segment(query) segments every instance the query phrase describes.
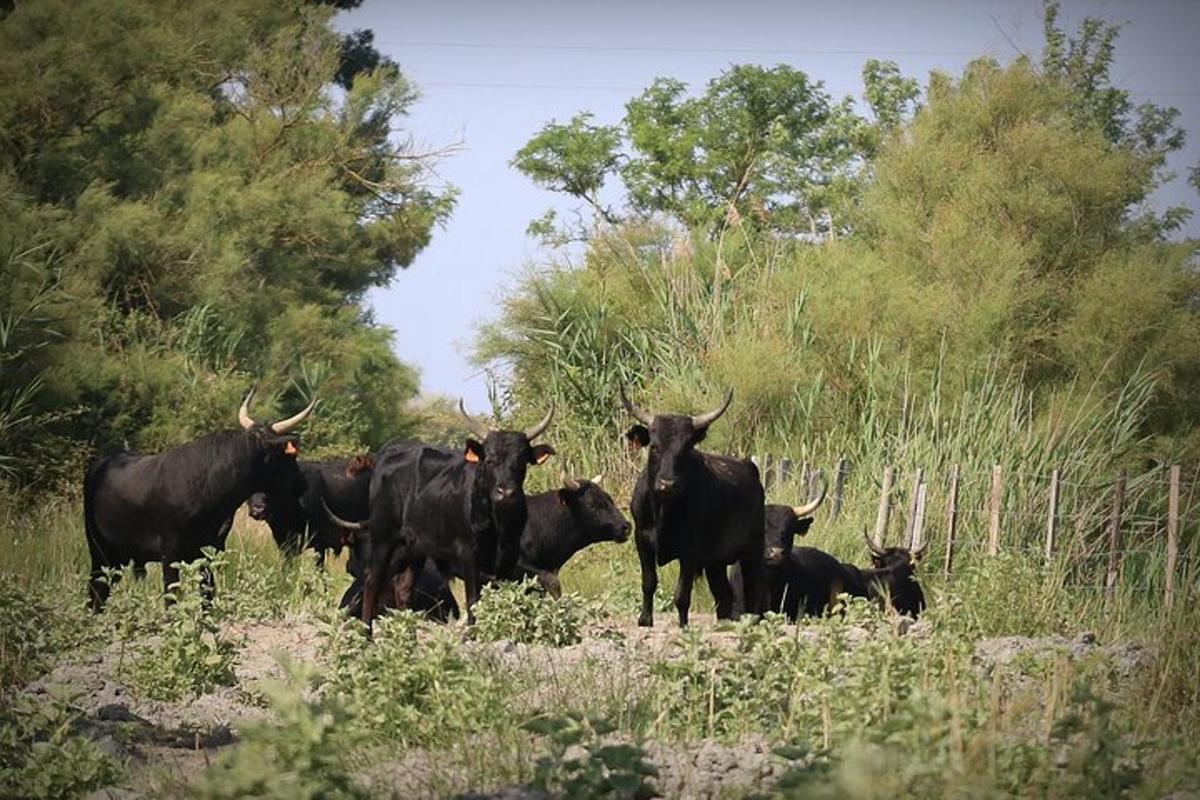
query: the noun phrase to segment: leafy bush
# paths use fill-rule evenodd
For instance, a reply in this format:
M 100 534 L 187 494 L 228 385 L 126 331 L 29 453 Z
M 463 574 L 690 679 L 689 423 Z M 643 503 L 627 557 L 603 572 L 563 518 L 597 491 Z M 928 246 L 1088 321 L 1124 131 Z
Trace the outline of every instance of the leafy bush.
M 525 730 L 548 737 L 549 751 L 537 759 L 532 787 L 565 800 L 584 800 L 588 798 L 648 798 L 658 796 L 648 779 L 658 774 L 657 769 L 647 760 L 644 751 L 635 745 L 603 742 L 600 737 L 616 730 L 615 726 L 605 720 L 576 713 L 569 713 L 560 716 L 535 718 L 522 725 Z
M 529 579 L 518 583 L 510 582 L 496 584 L 485 587 L 475 608 L 476 624 L 472 630 L 472 636 L 487 641 L 507 640 L 525 644 L 541 644 L 560 646 L 580 643 L 585 608 L 579 597 L 567 594 L 557 600 L 541 590 L 535 580 Z
M 425 744 L 448 740 L 504 719 L 507 693 L 502 676 L 469 660 L 452 631 L 440 627 L 423 642 L 418 615 L 408 611 L 390 613 L 375 621 L 373 640 L 366 637 L 360 622 L 339 616 L 325 628 L 329 676 L 325 691 L 344 696 L 358 711 L 359 724 L 377 736 L 392 743 Z
M 192 787 L 193 797 L 215 800 L 227 798 L 274 798 L 319 797 L 334 800 L 352 800 L 369 796 L 355 782 L 346 764 L 345 754 L 353 752 L 362 740 L 362 733 L 354 724 L 355 714 L 342 698 L 328 693 L 319 693 L 320 682 L 313 668 L 282 661 L 287 677 L 285 681 L 263 681 L 261 686 L 279 723 L 259 723 L 248 726 L 242 731 L 242 742 L 229 755 L 207 770 Z
M 46 704 L 18 697 L 0 704 L 0 797 L 18 797 L 33 800 L 74 797 L 94 789 L 112 785 L 123 777 L 121 766 L 90 740 L 75 734 L 73 726 L 79 715 L 62 696 Z
M 218 612 L 205 596 L 202 573 L 206 569 L 218 570 L 226 564 L 222 555 L 206 547 L 206 556 L 191 563 L 177 563 L 180 579 L 169 591 L 162 625 L 156 635 L 136 642 L 134 656 L 125 669 L 132 686 L 147 697 L 160 700 L 174 700 L 190 694 L 202 694 L 218 686 L 233 685 L 237 645 L 223 633 Z

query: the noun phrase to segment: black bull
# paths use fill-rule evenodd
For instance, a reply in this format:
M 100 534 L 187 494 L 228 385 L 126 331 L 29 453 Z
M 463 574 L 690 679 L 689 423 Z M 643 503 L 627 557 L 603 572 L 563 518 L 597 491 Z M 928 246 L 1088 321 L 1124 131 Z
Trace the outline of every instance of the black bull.
M 503 576 L 512 579 L 534 577 L 554 597 L 562 596 L 558 573 L 573 555 L 591 544 L 607 541 L 620 543 L 628 540 L 630 525 L 621 515 L 610 495 L 601 488 L 601 475 L 589 480 L 568 479 L 561 488 L 527 497 L 527 520 L 520 539 L 520 554 L 515 574 Z M 417 576 L 409 608 L 444 621 L 448 609 L 448 616 L 458 616 L 458 607 L 444 587 L 447 576 L 433 562 L 427 561 Z M 329 514 L 335 523 L 357 535 L 348 568 L 356 580 L 343 597 L 342 606 L 356 616 L 361 615 L 363 568 L 369 549 L 365 525 Z M 381 597 L 381 607 L 394 607 L 395 601 L 385 592 Z
M 658 581 L 657 567 L 678 558 L 680 564 L 674 599 L 681 627 L 687 625 L 693 584 L 700 570 L 705 572 L 720 620 L 733 617 L 733 593 L 726 574 L 728 564 L 739 563 L 745 584 L 748 612 L 763 613 L 767 602 L 764 569 L 764 492 L 757 467 L 751 461 L 696 451 L 695 446 L 703 440 L 709 426 L 726 411 L 733 397 L 730 391 L 719 409 L 702 415 L 653 415 L 633 405 L 621 389 L 621 399 L 630 415 L 643 424 L 632 427 L 626 436 L 634 447 L 649 446 L 648 462 L 638 479 L 630 505 L 636 527 L 635 539 L 641 567 L 643 601 L 638 623 L 643 626 L 653 625 L 653 600 Z
M 223 549 L 234 512 L 255 491 L 292 491 L 300 477 L 296 463 L 297 439 L 287 434 L 310 414 L 315 401 L 293 417 L 270 424 L 256 423 L 247 413 L 253 391 L 249 392 L 239 411 L 241 430 L 216 433 L 157 455 L 146 455 L 125 451 L 105 455 L 89 468 L 84 479 L 85 532 L 91 561 L 89 588 L 92 610 L 100 611 L 111 591 L 104 570 L 132 562 L 139 574 L 150 561 L 162 562 L 164 585 L 167 589 L 178 580 L 178 571 L 171 563 L 199 559 L 205 546 Z M 211 576 L 206 573 L 205 582 L 211 589 Z
M 347 539 L 347 534 L 326 515 L 326 506 L 340 517 L 351 519 L 365 518 L 369 512 L 369 487 L 375 459 L 367 454 L 347 458 L 314 462 L 297 460 L 302 480 L 296 491 L 258 492 L 247 503 L 250 516 L 267 523 L 280 550 L 290 558 L 307 546 L 316 551 L 318 564 L 324 564 L 326 550 L 339 554 Z
M 463 412 L 481 441 L 469 437 L 461 454 L 419 443 L 392 444 L 380 453 L 370 487 L 370 549 L 363 595 L 362 620 L 369 625 L 378 612 L 383 584 L 389 580 L 396 608 L 407 608 L 414 581 L 428 558 L 447 574 L 462 575 L 465 584 L 468 622 L 473 622 L 473 608 L 479 597 L 481 573 L 504 576 L 515 571 L 521 534 L 528 516 L 523 485 L 528 465 L 542 463 L 555 452 L 549 445 L 530 443 L 548 427 L 554 408 L 537 424 L 526 431 L 486 430 Z

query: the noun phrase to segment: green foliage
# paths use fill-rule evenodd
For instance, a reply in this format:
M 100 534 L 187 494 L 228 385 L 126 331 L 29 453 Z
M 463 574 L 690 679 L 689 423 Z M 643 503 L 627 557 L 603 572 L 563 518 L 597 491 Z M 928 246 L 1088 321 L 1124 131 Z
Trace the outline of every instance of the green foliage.
M 587 798 L 628 798 L 632 800 L 658 796 L 649 779 L 659 773 L 639 746 L 625 744 L 605 743 L 599 738 L 616 730 L 615 726 L 605 720 L 575 713 L 558 716 L 536 718 L 524 724 L 523 729 L 548 738 L 549 751 L 536 760 L 531 788 L 568 800 L 583 800 Z
M 348 800 L 370 796 L 356 784 L 346 756 L 364 741 L 363 732 L 355 726 L 355 713 L 340 697 L 318 692 L 321 682 L 312 668 L 284 661 L 286 681 L 263 681 L 262 686 L 278 722 L 250 724 L 241 734 L 241 743 L 219 762 L 207 769 L 191 788 L 192 797 L 215 800 L 229 798 L 328 798 L 332 800 Z
M 373 640 L 366 639 L 361 623 L 338 616 L 327 629 L 329 673 L 325 691 L 344 696 L 357 709 L 359 722 L 381 740 L 409 745 L 441 742 L 502 721 L 507 693 L 499 676 L 468 659 L 451 633 L 441 629 L 422 640 L 418 615 L 408 611 L 389 614 L 375 622 Z
M 508 582 L 485 587 L 475 608 L 476 623 L 472 630 L 472 636 L 485 641 L 506 640 L 526 644 L 543 644 L 555 647 L 580 643 L 585 610 L 582 601 L 576 596 L 567 594 L 557 600 L 541 590 L 535 579 L 528 579 L 521 582 Z
M 112 785 L 123 777 L 122 767 L 89 739 L 78 735 L 74 727 L 80 716 L 62 696 L 41 703 L 24 698 L 6 699 L 0 705 L 0 796 L 33 800 L 55 800 L 80 796 L 92 790 Z
M 366 291 L 388 283 L 425 245 L 453 208 L 454 191 L 428 183 L 431 154 L 415 152 L 395 130 L 418 96 L 411 83 L 371 47 L 369 32 L 358 32 L 350 48 L 330 26 L 331 10 L 310 4 L 271 6 L 250 2 L 203 2 L 178 11 L 151 2 L 79 4 L 44 0 L 23 4 L 0 20 L 0 328 L 0 364 L 5 380 L 0 402 L 0 450 L 23 483 L 56 484 L 59 459 L 37 456 L 121 445 L 158 449 L 231 423 L 240 396 L 256 381 L 282 397 L 263 397 L 259 415 L 294 406 L 316 391 L 326 404 L 305 432 L 308 446 L 362 448 L 404 433 L 412 425 L 403 405 L 416 393 L 416 376 L 390 350 L 391 331 L 376 325 L 362 303 Z M 340 80 L 346 92 L 329 91 Z
M 689 97 L 684 83 L 660 77 L 628 104 L 621 126 L 594 126 L 588 113 L 579 114 L 566 125 L 550 122 L 518 152 L 512 163 L 539 185 L 587 201 L 606 222 L 616 222 L 619 216 L 601 204 L 597 194 L 609 176 L 619 177 L 626 190 L 628 210 L 637 215 L 665 214 L 688 226 L 712 229 L 745 219 L 753 226 L 788 232 L 832 233 L 844 226 L 844 214 L 855 191 L 856 176 L 871 137 L 866 121 L 854 114 L 849 98 L 836 102 L 804 73 L 784 65 L 771 68 L 737 64 L 709 82 L 702 96 Z M 884 67 L 873 84 L 875 94 L 885 95 L 895 116 L 906 102 L 908 84 Z
M 174 700 L 185 696 L 203 694 L 218 686 L 232 685 L 235 678 L 234 667 L 237 657 L 237 646 L 221 629 L 219 613 L 204 596 L 203 573 L 205 569 L 218 571 L 226 564 L 220 553 L 207 549 L 206 557 L 189 563 L 178 563 L 179 578 L 166 595 L 167 605 L 163 621 L 155 636 L 135 642 L 135 651 L 128 665 L 126 675 L 135 689 L 145 696 L 160 700 Z

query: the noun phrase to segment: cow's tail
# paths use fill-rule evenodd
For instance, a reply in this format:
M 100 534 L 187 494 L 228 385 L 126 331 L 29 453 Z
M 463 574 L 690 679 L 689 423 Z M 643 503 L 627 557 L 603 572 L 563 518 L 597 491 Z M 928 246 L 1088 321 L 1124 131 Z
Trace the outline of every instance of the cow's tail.
M 85 473 L 83 484 L 83 496 L 85 535 L 94 562 L 98 559 L 103 561 L 102 538 L 95 511 L 95 494 L 109 465 L 110 457 L 104 456 L 93 463 Z

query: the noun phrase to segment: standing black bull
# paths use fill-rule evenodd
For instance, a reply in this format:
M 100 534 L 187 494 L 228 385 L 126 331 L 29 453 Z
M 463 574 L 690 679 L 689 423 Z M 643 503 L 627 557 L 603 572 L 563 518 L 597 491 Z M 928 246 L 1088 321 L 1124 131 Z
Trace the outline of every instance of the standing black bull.
M 528 515 L 523 485 L 528 465 L 542 463 L 555 452 L 551 445 L 530 443 L 547 428 L 553 414 L 553 407 L 539 423 L 524 431 L 488 430 L 467 415 L 460 400 L 460 410 L 479 439 L 468 438 L 462 454 L 414 442 L 392 445 L 380 453 L 370 488 L 370 550 L 363 596 L 362 619 L 369 625 L 380 609 L 379 600 L 384 581 L 393 581 L 392 593 L 396 608 L 407 608 L 415 579 L 428 557 L 446 574 L 462 575 L 465 583 L 468 622 L 473 622 L 473 608 L 480 594 L 480 572 L 505 577 L 516 572 L 520 537 Z
M 267 522 L 278 547 L 288 557 L 294 556 L 307 546 L 316 550 L 318 565 L 323 565 L 327 550 L 339 555 L 349 536 L 326 515 L 325 505 L 337 514 L 350 519 L 365 518 L 369 512 L 369 488 L 374 462 L 373 456 L 359 455 L 348 460 L 340 459 L 312 462 L 297 460 L 303 480 L 296 491 L 259 492 L 251 496 L 247 503 L 249 514 L 252 518 Z
M 238 415 L 242 430 L 216 433 L 160 454 L 146 455 L 125 451 L 107 455 L 91 465 L 84 479 L 85 532 L 91 560 L 90 595 L 93 610 L 100 611 L 107 599 L 110 589 L 103 570 L 132 561 L 137 571 L 143 571 L 147 561 L 162 561 L 164 584 L 167 589 L 178 580 L 178 571 L 171 563 L 198 559 L 205 545 L 223 549 L 235 509 L 256 491 L 293 491 L 301 476 L 296 465 L 297 438 L 287 434 L 311 413 L 315 400 L 295 416 L 270 424 L 257 423 L 247 413 L 253 389 L 243 401 Z M 205 581 L 211 588 L 211 576 L 206 574 Z
M 737 561 L 741 566 L 751 613 L 763 613 L 766 603 L 764 572 L 764 493 L 757 467 L 751 461 L 702 452 L 694 449 L 704 438 L 709 426 L 724 413 L 733 398 L 730 390 L 719 409 L 700 415 L 653 415 L 632 404 L 621 387 L 620 396 L 627 411 L 642 424 L 631 427 L 626 436 L 633 447 L 649 446 L 648 461 L 635 486 L 631 507 L 636 528 L 635 539 L 641 566 L 643 603 L 638 625 L 653 625 L 653 598 L 658 584 L 657 567 L 678 558 L 680 567 L 674 598 L 681 626 L 687 625 L 693 583 L 701 569 L 706 573 L 719 620 L 732 617 L 733 597 L 725 567 Z

